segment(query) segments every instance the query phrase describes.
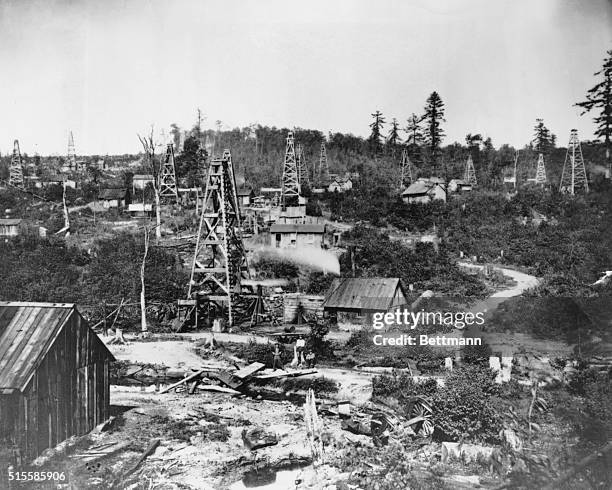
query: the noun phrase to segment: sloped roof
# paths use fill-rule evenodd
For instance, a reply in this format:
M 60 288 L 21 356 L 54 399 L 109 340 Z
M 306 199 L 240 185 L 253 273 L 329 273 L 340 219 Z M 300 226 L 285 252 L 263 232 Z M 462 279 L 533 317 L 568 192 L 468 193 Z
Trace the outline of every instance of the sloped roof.
M 153 175 L 149 174 L 136 174 L 133 176 L 133 180 L 146 180 L 153 181 L 154 179 Z
M 0 225 L 9 226 L 15 226 L 21 224 L 22 220 L 23 219 L 13 218 L 0 218 Z
M 118 199 L 116 200 L 124 199 L 126 195 L 126 188 L 108 188 L 106 189 L 101 189 L 99 197 L 101 199 L 107 200 L 111 200 Z
M 250 196 L 253 192 L 253 190 L 249 188 L 242 188 L 237 190 L 237 195 L 240 196 Z
M 323 308 L 336 309 L 382 311 L 386 311 L 391 307 L 394 296 L 398 287 L 401 287 L 400 278 L 343 278 L 334 281 L 323 303 Z
M 402 196 L 409 195 L 416 195 L 427 194 L 430 188 L 431 188 L 431 184 L 423 181 L 416 181 L 410 185 L 407 189 L 402 192 Z
M 80 315 L 74 304 L 60 303 L 42 303 L 0 302 L 0 390 L 23 390 L 48 351 L 62 328 L 71 315 Z M 101 341 L 101 345 L 110 359 L 115 359 Z
M 271 226 L 270 231 L 272 233 L 325 233 L 325 224 L 311 224 L 289 223 L 276 223 Z

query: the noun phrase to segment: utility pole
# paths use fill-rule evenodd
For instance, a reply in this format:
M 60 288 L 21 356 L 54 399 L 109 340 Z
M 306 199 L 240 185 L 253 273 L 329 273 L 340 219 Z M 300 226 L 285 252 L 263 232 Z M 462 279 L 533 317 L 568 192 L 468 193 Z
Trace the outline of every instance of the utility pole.
M 568 193 L 574 195 L 578 192 L 588 193 L 588 181 L 583 157 L 580 142 L 578 138 L 578 133 L 576 129 L 571 129 L 570 138 L 563 169 L 560 186 L 560 192 Z
M 191 303 L 198 309 L 200 299 L 205 302 L 209 313 L 218 318 L 227 313 L 229 326 L 233 325 L 235 317 L 233 308 L 236 296 L 241 293 L 241 279 L 248 277 L 246 254 L 240 230 L 240 215 L 230 151 L 225 149 L 222 157 L 212 159 L 208 168 L 202 212 L 200 218 L 196 246 L 193 258 L 191 276 L 188 289 L 188 300 L 179 303 L 185 305 Z
M 468 184 L 474 187 L 477 185 L 477 181 L 476 176 L 473 160 L 471 155 L 467 159 L 464 176 L 464 181 Z
M 160 197 L 169 197 L 178 202 L 177 180 L 176 182 L 175 164 L 173 144 L 171 143 L 167 145 L 167 151 L 162 166 L 160 176 Z
M 408 155 L 407 149 L 405 147 L 402 152 L 401 163 L 400 190 L 407 188 L 413 181 L 412 164 Z
M 545 165 L 544 161 L 544 157 L 542 153 L 539 153 L 537 165 L 536 176 L 535 180 L 536 184 L 544 185 L 547 181 Z
M 24 188 L 23 170 L 22 161 L 19 144 L 17 138 L 14 142 L 13 154 L 12 155 L 9 172 L 9 184 L 22 189 Z
M 283 168 L 281 199 L 281 203 L 282 209 L 286 209 L 287 206 L 299 206 L 300 186 L 296 158 L 294 138 L 293 132 L 291 130 L 288 134 L 286 141 L 286 149 Z
M 519 156 L 520 149 L 515 152 L 514 167 L 514 181 L 513 179 L 514 189 L 518 188 L 517 187 L 517 167 Z

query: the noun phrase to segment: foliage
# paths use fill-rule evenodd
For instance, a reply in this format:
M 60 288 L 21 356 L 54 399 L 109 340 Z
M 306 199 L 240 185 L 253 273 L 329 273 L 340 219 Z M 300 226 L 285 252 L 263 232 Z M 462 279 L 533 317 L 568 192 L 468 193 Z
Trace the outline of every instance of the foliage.
M 319 271 L 313 271 L 309 273 L 307 281 L 308 285 L 306 292 L 308 294 L 325 294 L 329 289 L 335 277 L 335 276 L 331 274 L 327 274 Z
M 331 342 L 325 338 L 329 332 L 329 325 L 323 322 L 315 321 L 310 326 L 310 332 L 307 338 L 307 349 L 313 351 L 318 358 L 325 357 L 333 357 L 333 350 Z
M 600 112 L 593 119 L 597 127 L 595 134 L 605 139 L 607 154 L 606 154 L 608 162 L 610 161 L 610 140 L 612 137 L 612 50 L 607 50 L 607 59 L 605 59 L 601 70 L 595 73 L 595 77 L 601 75 L 603 80 L 598 82 L 595 86 L 588 90 L 586 96 L 586 100 L 575 104 L 583 109 L 582 114 L 596 110 Z
M 294 279 L 298 277 L 299 273 L 299 267 L 294 263 L 284 259 L 270 256 L 263 256 L 253 263 L 253 266 L 257 272 L 258 276 L 263 279 L 272 278 L 277 278 Z
M 441 127 L 441 122 L 445 122 L 444 115 L 444 104 L 438 93 L 434 90 L 427 99 L 423 118 L 425 122 L 425 141 L 429 149 L 431 160 L 435 166 L 441 143 L 445 133 Z
M 536 119 L 536 125 L 534 129 L 534 138 L 532 142 L 534 146 L 535 151 L 542 154 L 547 155 L 554 147 L 556 138 L 544 124 L 542 119 Z
M 491 369 L 475 365 L 464 365 L 454 370 L 446 379 L 445 387 L 435 392 L 432 397 L 433 419 L 436 431 L 434 436 L 443 440 L 461 441 L 465 440 L 490 443 L 497 441 L 499 432 L 502 427 L 502 420 L 500 415 L 492 403 L 492 396 L 499 394 L 499 386 L 494 382 L 495 374 Z
M 424 396 L 429 397 L 436 393 L 439 388 L 435 379 L 428 379 L 423 382 L 414 381 L 413 376 L 406 373 L 400 372 L 394 370 L 390 375 L 383 374 L 372 378 L 373 395 L 379 397 L 392 397 L 401 402 L 407 402 L 409 398 L 416 396 Z

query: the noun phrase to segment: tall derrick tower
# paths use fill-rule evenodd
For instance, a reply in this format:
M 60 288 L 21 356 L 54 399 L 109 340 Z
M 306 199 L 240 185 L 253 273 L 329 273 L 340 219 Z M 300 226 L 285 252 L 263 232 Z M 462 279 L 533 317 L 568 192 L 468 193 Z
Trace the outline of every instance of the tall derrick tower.
M 173 144 L 168 144 L 166 154 L 162 166 L 160 176 L 160 197 L 168 197 L 178 201 L 178 194 L 175 167 L 174 151 Z
M 14 140 L 14 147 L 10 165 L 9 174 L 9 184 L 20 188 L 24 188 L 23 170 L 22 161 L 19 144 L 18 140 Z
M 309 186 L 309 178 L 302 145 L 298 143 L 296 146 L 296 161 L 298 173 L 298 179 L 301 189 Z
M 283 168 L 281 200 L 281 205 L 284 210 L 288 206 L 299 206 L 300 186 L 296 158 L 294 138 L 293 132 L 289 131 L 286 141 L 286 149 Z
M 572 195 L 578 192 L 588 192 L 588 181 L 583 157 L 580 142 L 578 138 L 578 133 L 576 129 L 572 129 L 570 135 L 570 139 L 563 168 L 560 185 L 560 192 L 568 193 Z
M 475 187 L 477 183 L 476 175 L 473 160 L 471 155 L 467 159 L 464 175 L 464 181 L 469 184 Z
M 401 163 L 400 188 L 400 190 L 407 188 L 413 181 L 412 162 L 411 162 L 406 148 L 404 148 L 402 152 Z
M 69 132 L 67 155 L 67 160 L 66 165 L 70 171 L 76 171 L 77 169 L 76 154 L 74 140 L 72 131 Z
M 179 303 L 185 305 L 190 303 L 198 310 L 201 306 L 205 306 L 209 317 L 218 318 L 226 315 L 230 326 L 234 324 L 235 318 L 233 307 L 238 295 L 241 291 L 241 279 L 248 277 L 248 271 L 245 251 L 240 230 L 240 214 L 230 150 L 225 150 L 221 158 L 212 159 L 208 168 L 202 213 L 201 214 L 188 291 L 188 300 Z
M 540 153 L 538 157 L 537 167 L 535 180 L 536 184 L 539 184 L 544 185 L 547 181 L 545 165 L 544 161 L 544 157 L 542 153 Z
M 329 170 L 327 158 L 325 142 L 324 141 L 321 143 L 320 152 L 319 167 L 318 172 L 320 181 L 326 183 L 329 178 Z

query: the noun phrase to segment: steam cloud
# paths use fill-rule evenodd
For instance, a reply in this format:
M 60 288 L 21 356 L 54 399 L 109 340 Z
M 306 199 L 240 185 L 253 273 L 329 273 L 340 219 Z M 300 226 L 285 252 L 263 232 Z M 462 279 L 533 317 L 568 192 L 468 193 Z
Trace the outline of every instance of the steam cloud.
M 255 251 L 256 255 L 265 255 L 278 257 L 296 264 L 305 265 L 324 272 L 340 276 L 340 266 L 337 256 L 331 252 L 315 247 L 293 248 L 277 248 L 270 246 L 260 246 Z

